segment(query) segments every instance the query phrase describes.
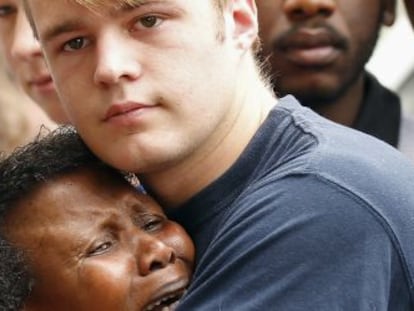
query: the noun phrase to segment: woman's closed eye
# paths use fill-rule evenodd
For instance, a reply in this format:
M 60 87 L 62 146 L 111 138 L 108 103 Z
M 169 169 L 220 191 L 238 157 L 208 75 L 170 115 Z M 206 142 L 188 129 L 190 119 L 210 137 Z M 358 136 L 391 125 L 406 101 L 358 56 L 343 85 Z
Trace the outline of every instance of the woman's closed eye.
M 102 241 L 94 244 L 92 246 L 88 251 L 87 255 L 90 256 L 95 256 L 103 254 L 110 250 L 113 247 L 114 243 L 113 241 Z
M 143 231 L 148 232 L 155 232 L 159 230 L 163 227 L 165 220 L 165 218 L 158 215 L 150 214 L 140 214 L 135 217 L 134 222 L 136 225 L 140 227 Z

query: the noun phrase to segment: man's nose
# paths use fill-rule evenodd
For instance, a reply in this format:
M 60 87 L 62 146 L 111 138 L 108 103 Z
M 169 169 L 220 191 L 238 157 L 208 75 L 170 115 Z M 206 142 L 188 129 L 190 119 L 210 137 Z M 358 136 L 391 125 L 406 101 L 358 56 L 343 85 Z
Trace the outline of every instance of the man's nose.
M 330 17 L 336 9 L 336 5 L 335 0 L 286 0 L 284 4 L 284 10 L 287 16 L 292 20 L 302 20 L 310 18 L 316 16 Z
M 151 274 L 151 273 L 164 268 L 170 264 L 174 263 L 176 259 L 176 255 L 174 250 L 160 240 L 148 234 L 147 233 L 144 237 L 140 238 L 136 252 L 139 275 L 144 276 Z
M 139 78 L 141 74 L 141 67 L 138 56 L 139 52 L 135 46 L 132 38 L 128 38 L 128 35 L 108 31 L 108 32 L 102 35 L 98 40 L 96 48 L 97 53 L 96 58 L 96 67 L 94 75 L 94 83 L 106 86 L 119 83 L 119 81 L 123 79 L 128 80 L 134 80 Z
M 11 54 L 13 58 L 20 60 L 27 61 L 34 57 L 38 57 L 42 56 L 41 48 L 39 43 L 34 36 L 33 32 L 23 10 L 20 10 L 17 16 L 15 28 L 13 36 L 13 40 L 11 48 Z

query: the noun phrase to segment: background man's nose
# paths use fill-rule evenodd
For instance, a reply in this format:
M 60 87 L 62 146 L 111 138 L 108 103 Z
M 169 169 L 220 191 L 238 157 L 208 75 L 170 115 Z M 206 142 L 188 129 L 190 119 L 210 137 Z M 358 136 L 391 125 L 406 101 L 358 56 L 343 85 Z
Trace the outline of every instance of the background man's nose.
M 36 39 L 30 26 L 23 12 L 19 12 L 17 17 L 15 31 L 13 35 L 13 40 L 11 48 L 11 55 L 15 58 L 21 60 L 28 60 L 33 57 L 43 56 L 42 55 L 40 44 Z
M 336 4 L 334 0 L 286 0 L 284 4 L 284 9 L 286 14 L 290 19 L 295 20 L 301 20 L 305 19 L 319 15 L 320 16 L 328 17 L 332 15 L 336 8 Z

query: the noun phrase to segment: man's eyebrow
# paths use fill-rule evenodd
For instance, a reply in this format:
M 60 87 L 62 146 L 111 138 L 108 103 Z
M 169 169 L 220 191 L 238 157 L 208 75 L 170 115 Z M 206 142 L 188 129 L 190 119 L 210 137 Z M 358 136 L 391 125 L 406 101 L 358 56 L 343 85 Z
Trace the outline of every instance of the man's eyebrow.
M 133 9 L 146 5 L 161 3 L 163 3 L 168 2 L 165 0 L 131 0 L 127 1 L 123 1 L 118 7 L 117 5 L 117 11 L 121 11 L 121 12 L 133 10 Z
M 47 28 L 43 31 L 43 35 L 39 34 L 44 42 L 47 42 L 60 35 L 69 32 L 74 31 L 79 29 L 82 24 L 82 20 L 80 19 L 75 19 L 64 21 L 54 26 Z M 114 8 L 110 14 L 114 17 L 120 13 L 127 12 L 142 6 L 159 3 L 165 3 L 169 1 L 165 0 L 130 0 L 128 1 L 124 1 L 120 4 Z
M 48 42 L 58 36 L 65 33 L 77 30 L 80 28 L 81 22 L 80 20 L 68 20 L 58 24 L 45 29 L 43 32 L 43 35 L 39 34 L 41 37 L 43 41 Z

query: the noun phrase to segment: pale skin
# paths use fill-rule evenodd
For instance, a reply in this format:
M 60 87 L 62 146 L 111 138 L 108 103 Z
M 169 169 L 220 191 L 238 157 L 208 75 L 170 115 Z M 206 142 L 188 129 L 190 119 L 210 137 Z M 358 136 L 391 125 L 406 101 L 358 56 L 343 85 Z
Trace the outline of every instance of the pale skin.
M 4 65 L 2 61 L 0 61 L 0 83 L 1 87 L 0 98 L 0 152 L 10 153 L 17 147 L 26 143 L 33 139 L 38 133 L 42 125 L 44 125 L 49 128 L 53 128 L 54 124 L 39 107 L 31 100 L 24 95 L 9 78 L 4 71 Z
M 137 173 L 163 204 L 170 207 L 178 206 L 218 177 L 233 164 L 277 101 L 260 77 L 251 50 L 258 33 L 256 5 L 253 0 L 232 0 L 223 8 L 223 21 L 219 22 L 218 15 L 211 1 L 198 0 L 192 1 L 183 0 L 143 1 L 128 9 L 118 10 L 110 6 L 101 8 L 98 14 L 71 1 L 28 0 L 27 2 L 55 82 L 69 116 L 85 141 L 96 154 L 115 167 Z
M 37 104 L 44 110 L 51 119 L 57 123 L 67 123 L 69 122 L 57 95 L 51 76 L 44 61 L 39 42 L 35 38 L 24 11 L 22 1 L 20 0 L 0 0 L 0 52 L 4 58 L 6 67 L 9 73 L 17 83 L 22 90 Z

